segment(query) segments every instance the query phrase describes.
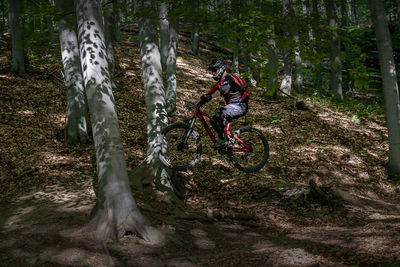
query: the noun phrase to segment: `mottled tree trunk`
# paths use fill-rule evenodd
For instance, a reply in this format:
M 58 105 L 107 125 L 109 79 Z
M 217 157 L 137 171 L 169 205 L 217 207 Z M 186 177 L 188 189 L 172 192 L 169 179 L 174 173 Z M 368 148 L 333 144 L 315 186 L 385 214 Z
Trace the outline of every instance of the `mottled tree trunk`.
M 167 112 L 170 116 L 176 109 L 176 92 L 177 88 L 176 69 L 177 50 L 178 38 L 178 25 L 179 25 L 178 21 L 171 20 L 169 24 L 169 39 L 168 52 L 166 64 L 166 76 L 167 80 L 166 101 L 166 106 Z
M 104 35 L 106 49 L 106 52 L 108 65 L 108 69 L 110 74 L 112 87 L 114 89 L 116 89 L 114 78 L 115 65 L 114 54 L 113 46 L 114 36 L 115 27 L 113 3 L 106 3 L 108 4 L 103 7 Z M 102 4 L 107 2 L 106 0 L 102 0 Z
M 302 60 L 300 52 L 300 42 L 298 33 L 295 33 L 294 37 L 295 45 L 296 45 L 294 53 L 295 53 L 294 63 L 295 67 L 295 77 L 294 86 L 297 92 L 301 92 L 303 87 L 303 83 L 302 64 Z
M 192 26 L 191 38 L 192 44 L 192 52 L 194 55 L 198 55 L 199 53 L 199 41 L 200 37 L 199 32 L 199 23 L 193 21 Z M 193 9 L 195 13 L 197 13 L 199 5 L 199 0 L 194 0 L 193 3 Z M 197 14 L 196 15 L 197 17 Z
M 162 129 L 167 126 L 168 122 L 162 76 L 162 72 L 159 48 L 158 49 L 157 28 L 156 21 L 149 18 L 141 18 L 139 23 L 140 33 L 140 41 L 145 100 L 146 104 L 147 130 L 147 151 L 145 160 L 140 167 L 133 171 L 136 176 L 136 184 L 147 183 L 154 181 L 157 187 L 160 191 L 164 192 L 166 201 L 179 202 L 174 190 L 171 180 L 173 175 L 172 171 L 163 165 L 158 156 L 160 149 L 166 149 L 166 143 L 159 138 Z M 147 8 L 151 6 L 150 1 L 146 1 Z
M 158 237 L 157 233 L 148 223 L 139 211 L 131 193 L 126 167 L 121 138 L 111 85 L 105 46 L 101 8 L 97 0 L 77 0 L 76 10 L 78 23 L 78 33 L 83 74 L 91 119 L 94 143 L 96 152 L 98 180 L 98 199 L 92 224 L 97 231 L 97 237 L 104 240 L 109 238 L 117 239 L 129 231 L 136 233 L 147 241 L 156 242 Z
M 398 27 L 400 31 L 400 0 L 397 0 L 397 9 L 398 23 Z
M 278 60 L 276 42 L 273 36 L 275 32 L 275 28 L 274 24 L 271 24 L 270 26 L 272 30 L 272 35 L 268 40 L 268 46 L 267 50 L 268 60 L 268 83 L 269 85 L 267 89 L 272 91 L 274 95 L 275 95 L 278 88 L 279 88 L 278 81 Z
M 322 73 L 323 65 L 322 58 L 320 58 L 320 60 L 316 63 L 315 64 L 315 78 L 314 85 L 317 90 L 321 89 L 322 85 Z M 320 31 L 317 25 L 317 27 L 313 29 L 314 34 L 315 38 L 315 54 L 320 57 L 322 53 L 320 45 L 321 38 L 320 37 Z M 315 20 L 319 20 L 320 16 L 319 12 L 318 5 L 319 0 L 312 0 L 312 7 L 313 5 L 312 11 L 313 19 Z
M 340 51 L 341 51 L 338 31 L 337 28 L 338 28 L 336 14 L 336 10 L 334 0 L 325 0 L 327 16 L 329 25 L 332 30 L 332 36 L 330 48 L 330 68 L 331 72 L 330 77 L 330 89 L 337 98 L 343 99 L 342 84 L 342 64 L 340 56 Z
M 233 73 L 237 73 L 241 72 L 239 70 L 239 48 L 237 47 L 235 48 L 234 48 L 232 60 L 233 67 L 232 69 Z
M 12 60 L 11 71 L 10 69 L 11 74 L 22 75 L 25 73 L 24 58 L 24 50 L 23 29 L 21 17 L 22 4 L 22 0 L 8 0 L 8 14 L 9 26 L 11 35 L 12 47 Z
M 302 0 L 302 9 L 304 16 L 308 19 L 310 19 L 311 13 L 310 4 L 310 0 Z M 313 30 L 311 26 L 312 25 L 308 25 L 308 30 L 309 40 L 312 42 L 314 39 L 314 35 Z
M 384 3 L 380 0 L 370 0 L 370 6 L 372 18 L 375 28 L 375 32 L 379 54 L 379 60 L 383 85 L 388 130 L 389 140 L 389 153 L 388 176 L 393 179 L 400 180 L 400 103 L 395 64 L 392 47 L 390 34 L 385 16 Z
M 65 13 L 58 23 L 62 60 L 64 71 L 64 76 L 67 93 L 67 122 L 65 132 L 67 142 L 72 143 L 86 143 L 89 141 L 88 128 L 88 118 L 87 107 L 85 99 L 85 93 L 80 58 L 78 43 L 76 32 L 76 19 L 73 2 L 69 0 L 56 0 L 57 9 L 61 12 Z
M 159 5 L 159 10 L 160 30 L 160 44 L 161 64 L 163 69 L 166 69 L 166 65 L 167 59 L 169 52 L 169 29 L 168 12 L 167 5 L 163 2 L 162 1 Z
M 292 79 L 292 68 L 291 49 L 284 47 L 282 50 L 283 64 L 284 64 L 283 68 L 283 72 L 282 79 L 280 87 L 280 95 L 285 97 L 291 95 Z M 284 17 L 288 17 L 288 16 L 290 9 L 291 0 L 282 0 L 282 13 Z M 283 26 L 285 27 L 284 32 L 284 36 L 289 39 L 290 34 L 287 28 L 287 26 Z

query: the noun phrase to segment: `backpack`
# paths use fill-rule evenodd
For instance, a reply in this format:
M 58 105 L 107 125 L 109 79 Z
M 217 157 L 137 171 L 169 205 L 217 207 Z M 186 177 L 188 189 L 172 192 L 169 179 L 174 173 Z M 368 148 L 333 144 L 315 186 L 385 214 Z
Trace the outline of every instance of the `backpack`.
M 245 82 L 240 76 L 238 73 L 233 73 L 235 74 L 231 74 L 232 77 L 236 84 L 240 86 L 241 87 L 242 95 L 242 100 L 248 100 L 250 96 L 249 93 L 249 89 L 245 83 Z

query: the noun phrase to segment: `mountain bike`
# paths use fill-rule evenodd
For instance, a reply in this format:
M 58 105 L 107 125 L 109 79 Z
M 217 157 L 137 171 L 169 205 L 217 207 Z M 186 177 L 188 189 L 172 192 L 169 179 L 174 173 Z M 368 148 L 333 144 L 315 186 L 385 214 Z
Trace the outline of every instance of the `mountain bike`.
M 216 138 L 214 134 L 211 130 L 206 120 L 207 117 L 211 123 L 215 123 L 212 117 L 199 109 L 206 103 L 200 102 L 188 105 L 185 109 L 194 110 L 192 117 L 183 122 L 174 123 L 169 125 L 163 129 L 160 136 L 161 140 L 167 142 L 167 149 L 160 150 L 159 157 L 162 163 L 167 167 L 181 171 L 185 171 L 193 167 L 200 159 L 202 148 L 202 143 L 199 133 L 193 127 L 197 118 L 200 120 L 211 141 L 215 144 Z M 225 144 L 216 148 L 220 154 L 226 154 L 236 168 L 247 173 L 259 171 L 266 163 L 269 156 L 269 145 L 267 139 L 261 131 L 253 127 L 248 126 L 242 127 L 232 132 L 230 129 L 231 124 L 229 121 L 224 128 L 225 140 Z

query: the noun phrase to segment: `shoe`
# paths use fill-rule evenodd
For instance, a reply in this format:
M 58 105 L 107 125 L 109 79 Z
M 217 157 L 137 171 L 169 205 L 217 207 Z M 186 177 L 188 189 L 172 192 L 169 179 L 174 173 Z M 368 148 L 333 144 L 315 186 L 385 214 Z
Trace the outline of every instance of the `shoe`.
M 221 139 L 219 138 L 213 145 L 212 147 L 214 148 L 218 148 L 222 146 L 226 145 L 226 143 L 225 139 Z

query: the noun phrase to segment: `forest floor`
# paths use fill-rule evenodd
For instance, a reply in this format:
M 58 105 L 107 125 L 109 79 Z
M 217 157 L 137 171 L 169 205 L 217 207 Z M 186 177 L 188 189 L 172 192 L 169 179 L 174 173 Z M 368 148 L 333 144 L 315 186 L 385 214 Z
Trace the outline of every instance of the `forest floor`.
M 385 165 L 388 160 L 388 138 L 383 115 L 354 117 L 354 112 L 344 110 L 326 102 L 317 101 L 309 94 L 296 95 L 305 102 L 305 109 L 297 109 L 293 99 L 272 100 L 265 98 L 263 88 L 253 88 L 248 115 L 235 122 L 235 127 L 248 124 L 261 129 L 269 140 L 271 152 L 267 165 L 259 172 L 246 174 L 235 169 L 226 158 L 212 149 L 209 142 L 205 140 L 203 158 L 192 171 L 178 173 L 187 188 L 184 207 L 171 206 L 150 186 L 140 191 L 133 187 L 133 194 L 141 211 L 155 227 L 166 233 L 166 241 L 161 245 L 151 245 L 132 235 L 124 236 L 119 243 L 107 242 L 108 253 L 81 228 L 87 223 L 96 198 L 92 184 L 96 176 L 94 145 L 80 146 L 67 145 L 64 139 L 66 96 L 62 78 L 59 48 L 55 45 L 29 51 L 30 67 L 25 77 L 8 76 L 11 55 L 10 48 L 0 40 L 0 227 L 0 266 L 108 266 L 111 258 L 116 266 L 400 266 L 400 186 L 386 179 Z M 138 39 L 132 32 L 131 36 L 116 46 L 116 85 L 115 97 L 128 169 L 132 170 L 140 164 L 146 152 L 146 123 Z M 183 38 L 179 46 L 177 116 L 170 121 L 177 121 L 189 116 L 183 106 L 195 101 L 214 84 L 205 70 L 209 60 L 217 55 L 208 45 L 201 46 L 200 56 L 192 56 L 188 44 Z M 366 104 L 383 103 L 379 97 L 359 94 L 358 102 Z M 223 103 L 219 97 L 204 107 L 210 113 Z M 314 181 L 316 186 L 310 186 L 310 181 Z

